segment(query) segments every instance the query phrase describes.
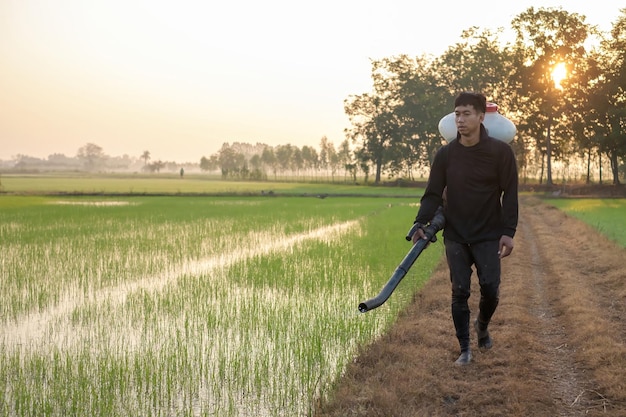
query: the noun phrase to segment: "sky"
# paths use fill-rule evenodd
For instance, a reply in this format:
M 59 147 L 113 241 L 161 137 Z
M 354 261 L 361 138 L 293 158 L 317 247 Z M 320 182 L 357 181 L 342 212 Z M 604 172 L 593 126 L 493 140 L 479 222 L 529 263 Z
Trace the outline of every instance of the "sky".
M 0 0 L 0 159 L 7 160 L 21 154 L 41 158 L 57 153 L 75 157 L 79 148 L 91 142 L 101 147 L 106 155 L 138 157 L 148 150 L 152 160 L 196 162 L 217 152 L 224 142 L 265 143 L 269 145 L 319 146 L 322 136 L 337 145 L 345 139 L 344 129 L 351 125 L 344 111 L 344 101 L 350 96 L 371 91 L 371 60 L 403 54 L 438 56 L 460 40 L 462 30 L 475 26 L 485 29 L 509 28 L 511 20 L 529 7 L 557 7 L 586 16 L 586 22 L 608 31 L 620 12 L 615 0 L 519 0 L 507 2 L 476 2 L 456 0 L 419 2 L 414 0 L 322 0 L 297 2 L 292 0 L 169 1 L 151 0 Z

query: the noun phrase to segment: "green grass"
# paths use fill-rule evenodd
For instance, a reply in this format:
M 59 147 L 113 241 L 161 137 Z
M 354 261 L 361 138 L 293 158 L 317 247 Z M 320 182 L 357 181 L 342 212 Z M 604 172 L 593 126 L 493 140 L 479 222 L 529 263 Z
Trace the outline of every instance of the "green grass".
M 412 197 L 421 195 L 422 190 L 408 187 L 391 187 L 345 184 L 316 183 L 225 181 L 201 175 L 188 175 L 182 178 L 172 175 L 161 174 L 153 175 L 82 175 L 8 175 L 4 174 L 1 178 L 2 184 L 0 191 L 11 194 L 57 194 L 61 193 L 88 194 L 129 194 L 133 195 L 156 194 L 222 194 L 230 194 L 243 195 L 247 194 L 316 195 L 336 194 L 347 195 L 376 195 Z
M 549 199 L 545 201 L 592 226 L 611 239 L 626 247 L 626 199 Z
M 415 199 L 345 198 L 177 197 L 48 197 L 4 196 L 0 198 L 0 276 L 0 393 L 0 416 L 61 415 L 91 415 L 95 416 L 160 415 L 309 415 L 316 398 L 327 395 L 343 369 L 361 347 L 383 334 L 427 278 L 443 254 L 439 242 L 425 251 L 388 302 L 376 310 L 361 315 L 356 306 L 380 290 L 411 246 L 403 239 L 416 211 Z

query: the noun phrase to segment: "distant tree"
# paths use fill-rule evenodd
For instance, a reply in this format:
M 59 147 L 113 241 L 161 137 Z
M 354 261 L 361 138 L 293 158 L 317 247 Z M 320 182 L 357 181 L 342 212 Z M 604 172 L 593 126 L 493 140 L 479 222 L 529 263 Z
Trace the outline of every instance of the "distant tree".
M 355 156 L 360 168 L 364 175 L 364 181 L 367 185 L 369 179 L 371 167 L 369 163 L 369 157 L 362 155 L 367 152 L 365 148 L 360 148 L 355 151 Z
M 278 160 L 273 149 L 269 146 L 265 146 L 263 150 L 261 155 L 261 159 L 266 166 L 270 167 L 273 173 L 275 178 L 276 178 L 278 167 Z
M 296 173 L 297 176 L 299 176 L 301 172 L 304 167 L 304 160 L 302 152 L 302 150 L 296 146 L 294 146 L 293 149 L 293 153 L 291 158 L 292 160 L 292 165 L 291 163 L 292 168 Z
M 250 158 L 249 162 L 251 170 L 250 177 L 253 180 L 262 180 L 266 179 L 267 175 L 263 170 L 263 162 L 260 154 L 255 154 Z
M 58 153 L 53 153 L 55 154 L 50 154 L 48 157 L 48 161 L 54 163 L 62 164 L 66 163 L 72 159 L 70 157 L 69 159 L 66 155 Z
M 319 166 L 323 169 L 327 169 L 329 166 L 330 154 L 329 156 L 330 151 L 329 146 L 330 148 L 330 143 L 327 137 L 323 136 L 320 141 L 320 150 L 318 160 L 319 158 Z
M 250 167 L 254 170 L 256 170 L 261 171 L 263 164 L 261 157 L 259 154 L 254 154 L 250 159 Z
M 166 163 L 160 160 L 158 160 L 147 165 L 145 168 L 148 171 L 154 173 L 154 172 L 159 173 L 161 169 L 163 169 L 166 165 Z
M 306 145 L 302 147 L 301 153 L 303 161 L 304 167 L 307 170 L 316 172 L 319 167 L 319 156 L 317 150 L 311 146 L 306 146 Z
M 331 178 L 334 182 L 334 177 L 338 170 L 341 164 L 340 156 L 336 150 L 334 144 L 328 141 L 326 149 L 327 149 L 328 165 L 331 171 Z
M 209 159 L 203 156 L 200 161 L 200 169 L 203 171 L 214 171 L 218 169 L 219 168 L 218 157 L 217 155 L 211 155 Z
M 147 151 L 144 151 L 140 158 L 144 160 L 144 165 L 147 165 L 151 157 L 150 152 L 146 150 Z
M 292 169 L 292 159 L 294 152 L 294 148 L 290 143 L 285 145 L 280 145 L 276 146 L 276 148 L 274 152 L 279 166 L 282 172 L 286 172 Z
M 106 156 L 103 151 L 101 147 L 95 144 L 91 143 L 87 143 L 86 145 L 78 149 L 77 157 L 83 161 L 84 165 L 87 170 L 94 170 L 98 168 L 105 162 Z
M 334 180 L 334 176 L 340 164 L 339 158 L 337 152 L 333 143 L 325 136 L 323 136 L 320 141 L 319 166 L 326 171 L 330 170 L 331 176 Z
M 346 139 L 342 142 L 341 142 L 337 151 L 337 154 L 339 165 L 344 167 L 345 172 L 344 177 L 349 173 L 353 176 L 354 181 L 356 181 L 356 165 L 353 160 L 352 153 L 350 148 L 350 144 L 348 139 Z
M 247 171 L 245 156 L 241 153 L 238 152 L 232 147 L 223 146 L 219 153 L 218 162 L 221 169 L 223 178 L 239 178 L 243 171 Z

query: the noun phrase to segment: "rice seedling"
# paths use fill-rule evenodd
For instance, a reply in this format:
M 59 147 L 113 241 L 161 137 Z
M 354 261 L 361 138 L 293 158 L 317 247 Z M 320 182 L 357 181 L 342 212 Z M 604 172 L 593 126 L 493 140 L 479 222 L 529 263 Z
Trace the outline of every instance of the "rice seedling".
M 0 283 L 0 415 L 15 416 L 99 415 L 104 416 L 152 415 L 287 416 L 310 415 L 316 401 L 326 395 L 359 348 L 383 334 L 435 266 L 443 252 L 437 243 L 424 253 L 388 303 L 374 313 L 362 314 L 356 309 L 359 302 L 378 292 L 409 248 L 403 237 L 416 211 L 409 200 L 389 202 L 375 198 L 314 199 L 310 198 L 176 197 L 68 198 L 11 197 L 14 201 L 0 203 L 0 272 L 4 278 Z

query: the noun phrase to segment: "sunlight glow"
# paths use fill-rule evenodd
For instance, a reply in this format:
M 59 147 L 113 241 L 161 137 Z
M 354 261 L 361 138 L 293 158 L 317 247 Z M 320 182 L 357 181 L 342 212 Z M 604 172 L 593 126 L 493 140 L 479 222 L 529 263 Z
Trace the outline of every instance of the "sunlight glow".
M 565 63 L 561 62 L 557 64 L 556 64 L 554 68 L 551 73 L 551 76 L 554 82 L 554 84 L 555 88 L 560 89 L 564 89 L 561 85 L 562 80 L 564 80 L 567 76 L 567 69 Z
M 620 9 L 617 0 L 522 0 L 498 3 L 498 8 L 466 8 L 461 0 L 443 2 L 389 1 L 383 9 L 376 0 L 322 0 L 301 6 L 287 0 L 187 1 L 149 0 L 0 0 L 0 160 L 15 164 L 19 155 L 44 158 L 54 154 L 72 156 L 86 143 L 98 144 L 108 156 L 137 158 L 148 149 L 152 160 L 198 163 L 202 156 L 211 157 L 225 142 L 256 143 L 317 147 L 323 136 L 336 145 L 345 140 L 345 130 L 351 123 L 343 108 L 345 98 L 372 90 L 371 62 L 400 55 L 440 57 L 450 47 L 467 41 L 456 30 L 442 31 L 439 24 L 444 18 L 448 27 L 485 29 L 497 33 L 502 45 L 515 42 L 516 32 L 506 23 L 530 7 L 559 7 L 586 17 L 586 21 L 607 36 Z M 548 78 L 555 62 L 550 62 L 543 75 Z M 549 59 L 560 60 L 562 55 L 549 55 Z M 595 45 L 595 36 L 589 38 L 590 46 Z

